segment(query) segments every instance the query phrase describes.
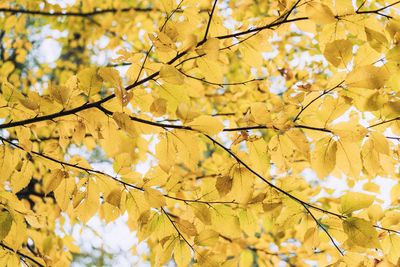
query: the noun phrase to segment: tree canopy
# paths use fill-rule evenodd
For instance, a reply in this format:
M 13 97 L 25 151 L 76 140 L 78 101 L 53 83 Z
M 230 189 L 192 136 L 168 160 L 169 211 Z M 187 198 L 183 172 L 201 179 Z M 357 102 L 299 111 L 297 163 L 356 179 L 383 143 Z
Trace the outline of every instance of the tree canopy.
M 150 248 L 142 258 L 154 267 L 173 262 L 179 266 L 400 266 L 400 186 L 399 182 L 400 102 L 400 1 L 384 0 L 288 0 L 270 1 L 248 0 L 108 0 L 42 1 L 17 0 L 0 2 L 0 141 L 0 266 L 67 266 L 82 255 L 67 225 L 84 225 L 95 216 L 107 223 L 126 215 L 129 228 Z

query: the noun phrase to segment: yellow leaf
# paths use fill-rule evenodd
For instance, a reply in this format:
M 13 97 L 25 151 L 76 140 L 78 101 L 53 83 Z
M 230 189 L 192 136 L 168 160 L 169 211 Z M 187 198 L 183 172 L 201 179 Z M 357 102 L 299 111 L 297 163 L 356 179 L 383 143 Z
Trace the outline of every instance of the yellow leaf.
M 121 202 L 121 195 L 122 191 L 119 189 L 113 189 L 107 196 L 105 200 L 112 205 L 116 207 L 119 207 Z
M 374 145 L 374 148 L 380 153 L 388 155 L 390 154 L 390 149 L 388 141 L 385 136 L 382 133 L 375 131 L 371 132 L 370 133 L 370 137 L 373 141 Z
M 96 94 L 100 91 L 103 80 L 101 76 L 97 73 L 97 68 L 93 67 L 89 68 L 86 68 L 82 70 L 77 74 L 78 86 L 88 97 L 90 97 Z
M 379 193 L 380 191 L 380 187 L 376 183 L 368 182 L 363 185 L 363 190 L 364 190 L 375 193 Z
M 154 100 L 150 107 L 150 112 L 156 116 L 161 116 L 165 114 L 167 109 L 167 102 L 165 99 L 161 98 L 158 98 Z
M 171 137 L 166 134 L 160 136 L 160 140 L 156 147 L 156 155 L 158 159 L 159 165 L 161 169 L 168 173 L 171 168 L 174 164 L 176 159 L 177 150 L 173 141 Z
M 190 205 L 193 209 L 193 211 L 196 217 L 202 222 L 207 225 L 210 225 L 211 223 L 211 214 L 209 209 L 207 205 L 202 203 L 193 203 Z
M 325 137 L 317 142 L 311 156 L 311 163 L 313 168 L 316 172 L 319 177 L 323 178 L 329 174 L 334 168 L 336 164 L 336 159 L 337 143 L 330 137 Z
M 24 96 L 17 90 L 15 88 L 11 83 L 4 81 L 3 81 L 1 85 L 1 87 L 2 97 L 8 102 L 17 102 L 24 98 Z
M 246 169 L 242 167 L 234 167 L 232 175 L 232 189 L 230 193 L 230 194 L 234 199 L 237 202 L 242 203 L 246 203 L 251 199 L 254 189 L 253 190 L 254 182 L 254 175 L 251 173 Z
M 71 88 L 66 86 L 58 86 L 54 84 L 51 84 L 49 88 L 50 94 L 53 98 L 55 101 L 64 106 L 67 105 L 71 96 Z
M 184 83 L 184 78 L 183 74 L 179 72 L 176 68 L 170 65 L 166 64 L 162 66 L 160 70 L 160 77 L 166 82 L 172 84 L 180 85 Z
M 10 61 L 7 61 L 1 64 L 3 65 L 0 68 L 0 78 L 2 77 L 7 78 L 7 76 L 11 73 L 12 73 L 15 68 L 14 64 Z
M 339 136 L 341 141 L 352 142 L 358 142 L 362 140 L 367 134 L 367 132 L 366 128 L 361 125 L 358 124 L 358 121 L 350 120 L 351 121 L 338 123 L 328 128 L 336 135 Z
M 181 240 L 178 242 L 176 242 L 174 250 L 174 259 L 177 266 L 180 267 L 188 266 L 191 261 L 192 255 L 191 256 L 191 251 L 189 247 L 186 243 L 185 241 Z
M 354 178 L 359 178 L 362 168 L 362 163 L 360 155 L 360 148 L 359 144 L 351 142 L 347 142 L 339 140 L 338 142 L 338 146 L 336 154 L 336 167 L 344 173 Z
M 364 144 L 362 148 L 361 153 L 363 164 L 365 171 L 364 173 L 368 174 L 370 178 L 371 177 L 376 177 L 376 175 L 380 172 L 381 168 L 380 161 L 380 156 L 374 145 L 374 143 L 372 139 L 368 139 Z
M 117 98 L 123 106 L 126 106 L 132 98 L 133 97 L 133 93 L 131 92 L 127 92 L 125 88 L 123 87 L 121 78 L 118 71 L 114 69 L 110 68 L 101 68 L 98 72 L 102 79 L 107 82 L 111 84 L 114 88 L 114 92 Z
M 251 251 L 247 249 L 241 252 L 240 255 L 239 267 L 249 267 L 253 266 L 253 255 Z
M 174 8 L 174 1 L 172 0 L 162 0 L 160 1 L 162 6 L 164 10 L 167 14 L 171 12 Z
M 72 198 L 72 195 L 75 190 L 75 186 L 76 186 L 73 178 L 66 178 L 61 181 L 59 185 L 54 191 L 55 198 L 61 210 L 66 211 L 70 202 Z
M 230 176 L 224 175 L 226 176 L 219 176 L 217 177 L 215 186 L 220 196 L 224 196 L 230 192 L 232 188 L 232 179 Z
M 367 27 L 365 27 L 365 31 L 367 38 L 368 41 L 371 47 L 375 49 L 376 51 L 380 52 L 384 49 L 388 47 L 388 42 L 385 36 L 381 33 L 371 29 Z
M 311 1 L 307 3 L 306 9 L 306 13 L 308 17 L 318 24 L 327 24 L 334 23 L 336 20 L 334 15 L 330 8 L 326 5 L 318 2 L 312 1 L 311 3 Z
M 189 236 L 196 236 L 197 234 L 197 230 L 194 224 L 188 221 L 183 219 L 179 219 L 176 223 L 177 225 L 181 231 Z
M 220 120 L 214 117 L 205 115 L 200 115 L 202 116 L 197 117 L 191 122 L 188 125 L 192 128 L 199 131 L 212 136 L 217 134 L 223 130 L 224 126 Z
M 171 258 L 174 247 L 175 249 L 175 245 L 178 241 L 180 241 L 175 238 L 166 238 L 167 240 L 163 243 L 159 243 L 157 247 L 154 248 L 155 252 L 156 252 L 155 255 L 156 266 L 161 266 L 169 261 Z
M 84 194 L 85 196 L 82 201 L 76 209 L 77 214 L 79 218 L 82 222 L 86 222 L 95 215 L 99 208 L 100 204 L 100 189 L 97 183 L 93 178 L 90 178 L 86 184 L 86 186 Z
M 247 209 L 241 209 L 238 215 L 240 226 L 243 231 L 248 235 L 251 236 L 255 234 L 259 228 L 258 227 L 258 220 L 253 211 L 251 211 L 253 210 L 249 208 Z
M 377 67 L 369 65 L 367 66 L 357 67 L 351 72 L 347 75 L 346 80 L 346 84 L 352 87 L 356 87 L 373 89 L 377 89 L 382 88 L 388 79 L 389 75 L 388 71 L 383 67 Z
M 160 191 L 150 188 L 146 188 L 144 193 L 145 197 L 145 198 L 148 202 L 149 205 L 154 208 L 159 208 L 163 206 L 165 206 L 165 198 Z
M 46 195 L 51 192 L 55 190 L 60 184 L 63 179 L 68 178 L 68 173 L 59 169 L 56 169 L 52 171 L 50 175 L 46 176 L 44 179 L 44 186 L 43 190 Z
M 128 133 L 130 137 L 135 137 L 137 134 L 136 128 L 134 123 L 126 113 L 118 112 L 114 112 L 112 117 L 117 124 L 119 128 L 123 130 L 127 133 Z
M 215 58 L 213 59 L 205 58 L 201 57 L 196 60 L 196 63 L 205 79 L 205 80 L 209 82 L 220 83 L 223 81 L 223 73 L 221 69 L 221 65 Z
M 246 143 L 249 148 L 249 159 L 252 165 L 256 171 L 263 175 L 268 171 L 269 167 L 269 156 L 267 152 L 268 149 L 267 144 L 263 138 L 260 138 L 256 140 L 250 140 Z
M 347 65 L 351 60 L 353 55 L 352 50 L 353 46 L 351 42 L 347 40 L 336 40 L 332 42 L 327 44 L 324 51 L 324 55 L 327 60 L 333 65 L 336 67 L 346 67 Z
M 397 248 L 400 248 L 400 237 L 394 234 L 390 234 L 384 237 L 382 244 L 382 248 L 385 254 L 388 255 L 388 259 L 392 264 L 397 265 L 399 261 L 400 255 L 400 250 Z
M 341 197 L 341 202 L 340 211 L 344 214 L 350 214 L 355 211 L 362 209 L 368 208 L 374 201 L 375 197 L 370 195 L 365 194 L 356 192 L 350 192 Z
M 196 236 L 195 237 L 194 241 L 196 245 L 205 246 L 212 246 L 218 242 L 219 234 L 215 231 L 211 229 L 206 229 L 201 232 Z
M 271 113 L 268 109 L 265 103 L 257 102 L 252 104 L 251 104 L 250 108 L 251 112 L 252 117 L 253 115 L 254 120 L 257 124 L 264 125 L 271 123 Z
M 208 38 L 207 40 L 200 48 L 196 49 L 197 53 L 200 55 L 206 55 L 204 56 L 210 59 L 218 59 L 219 51 L 219 39 L 215 38 Z
M 0 228 L 0 241 L 4 239 L 8 234 L 11 228 L 12 222 L 13 220 L 11 215 L 9 211 L 8 210 L 4 210 L 0 212 L 0 223 L 1 227 Z
M 31 181 L 34 170 L 34 168 L 30 161 L 25 161 L 22 165 L 21 169 L 19 171 L 15 171 L 11 177 L 11 183 L 12 189 L 15 193 L 20 191 L 27 186 L 28 186 L 29 182 Z
M 347 242 L 351 245 L 356 245 L 361 247 L 370 248 L 380 248 L 378 240 L 378 235 L 375 229 L 370 222 L 363 219 L 357 218 L 349 218 L 343 222 L 343 228 L 345 233 L 347 234 L 348 238 Z

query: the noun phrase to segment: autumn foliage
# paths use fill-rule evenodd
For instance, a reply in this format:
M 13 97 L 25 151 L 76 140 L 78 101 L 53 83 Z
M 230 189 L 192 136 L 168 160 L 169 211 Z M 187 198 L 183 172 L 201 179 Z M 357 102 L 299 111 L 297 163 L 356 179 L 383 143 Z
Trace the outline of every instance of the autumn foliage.
M 108 223 L 126 215 L 131 232 L 148 245 L 150 252 L 140 256 L 154 267 L 173 262 L 179 266 L 400 266 L 400 187 L 399 182 L 400 102 L 400 1 L 384 0 L 282 0 L 278 1 L 188 0 L 135 1 L 109 0 L 42 1 L 16 0 L 0 2 L 0 141 L 0 266 L 67 266 L 79 259 L 80 249 L 66 225 L 84 225 L 95 216 Z M 45 58 L 56 54 L 53 60 Z

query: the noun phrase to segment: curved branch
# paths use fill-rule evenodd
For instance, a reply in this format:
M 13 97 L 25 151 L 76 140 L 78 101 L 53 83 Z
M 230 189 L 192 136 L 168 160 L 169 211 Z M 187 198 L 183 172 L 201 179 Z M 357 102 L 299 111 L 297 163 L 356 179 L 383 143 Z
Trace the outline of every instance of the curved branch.
M 116 97 L 114 93 L 102 99 L 91 103 L 86 103 L 78 107 L 67 110 L 46 115 L 38 116 L 28 119 L 0 124 L 0 129 L 4 129 L 43 121 L 50 120 L 69 115 L 75 114 L 84 110 L 92 108 L 98 108 L 102 104 Z M 286 20 L 282 20 L 257 28 L 229 35 L 220 36 L 215 38 L 222 39 L 226 39 L 231 38 L 250 33 L 256 31 L 260 31 L 265 29 L 269 29 L 283 24 L 292 22 L 298 20 L 305 19 L 309 18 L 296 18 L 298 19 Z M 152 74 L 124 88 L 127 92 L 132 89 L 149 81 L 154 80 L 161 72 L 157 71 Z M 184 51 L 176 55 L 176 56 L 166 63 L 170 65 L 178 60 L 184 56 L 189 52 Z M 196 44 L 196 48 L 202 45 L 206 42 L 203 40 Z
M 397 117 L 386 121 L 383 121 L 369 126 L 366 128 L 371 128 L 384 124 L 392 122 L 398 120 L 400 120 L 400 117 Z
M 388 8 L 396 5 L 400 3 L 400 1 L 397 1 L 381 8 L 376 9 L 374 10 L 370 10 L 360 11 L 360 10 L 365 3 L 365 1 L 360 5 L 361 6 L 357 8 L 356 13 L 357 14 L 374 14 L 378 15 L 383 16 L 390 19 L 393 18 L 392 16 L 380 13 L 382 11 L 383 11 Z
M 18 255 L 23 258 L 25 258 L 29 260 L 35 264 L 40 267 L 44 267 L 46 266 L 42 264 L 30 256 L 23 253 L 17 250 L 18 251 L 14 251 L 13 249 L 2 242 L 0 242 L 0 246 L 12 252 L 17 254 Z
M 42 153 L 34 151 L 28 152 L 22 147 L 0 136 L 0 140 L 13 146 L 29 154 L 30 153 L 35 155 L 46 159 L 59 164 L 62 166 L 66 166 L 77 169 L 83 171 L 87 173 L 92 173 L 102 175 L 107 177 L 125 186 L 144 192 L 146 189 L 123 181 L 107 173 L 101 171 L 80 166 L 76 164 L 73 164 L 59 160 L 53 158 Z M 234 204 L 236 205 L 240 203 L 233 201 L 206 201 L 198 199 L 185 199 L 168 195 L 169 194 L 163 194 L 164 197 L 186 203 L 199 203 L 211 205 L 212 204 Z
M 326 228 L 324 227 L 312 213 L 309 208 L 305 205 L 303 205 L 307 212 L 312 218 L 315 222 L 317 226 L 323 230 L 329 238 L 332 243 L 342 256 L 344 256 L 343 252 L 342 251 Z
M 194 246 L 190 244 L 190 243 L 183 235 L 174 222 L 171 218 L 171 216 L 168 212 L 167 213 L 163 207 L 161 207 L 161 211 L 165 214 L 175 230 L 177 231 L 179 237 L 183 239 L 186 244 L 190 247 L 193 252 L 195 252 Z
M 344 80 L 343 79 L 340 83 L 328 90 L 324 90 L 323 93 L 318 96 L 310 101 L 310 102 L 303 107 L 302 107 L 300 111 L 296 116 L 293 121 L 294 122 L 296 122 L 299 118 L 299 117 L 302 113 L 303 112 L 313 103 L 323 96 L 329 93 L 335 89 L 341 86 L 344 82 Z
M 176 69 L 185 76 L 191 79 L 197 80 L 203 82 L 207 84 L 219 86 L 221 87 L 226 86 L 247 85 L 246 84 L 251 82 L 262 81 L 266 79 L 267 78 L 255 78 L 248 80 L 240 82 L 226 83 L 219 83 L 208 81 L 204 78 L 199 78 L 191 75 L 184 72 L 180 69 Z
M 90 17 L 98 15 L 110 13 L 127 12 L 133 11 L 137 12 L 141 12 L 160 11 L 150 7 L 146 8 L 136 7 L 128 7 L 130 8 L 115 9 L 115 8 L 95 10 L 86 12 L 63 11 L 54 11 L 32 10 L 24 9 L 4 8 L 0 8 L 0 12 L 8 13 L 13 14 L 25 14 L 30 15 L 51 16 L 58 17 L 62 16 L 73 17 Z

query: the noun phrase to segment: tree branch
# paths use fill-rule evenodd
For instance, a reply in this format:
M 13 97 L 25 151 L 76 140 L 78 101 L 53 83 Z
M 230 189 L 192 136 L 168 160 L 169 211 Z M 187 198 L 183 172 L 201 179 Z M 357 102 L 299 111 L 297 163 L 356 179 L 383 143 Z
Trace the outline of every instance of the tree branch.
M 21 14 L 36 15 L 56 17 L 64 16 L 71 17 L 90 17 L 98 15 L 110 13 L 127 12 L 133 11 L 138 12 L 143 12 L 160 11 L 154 9 L 150 7 L 146 8 L 136 7 L 128 7 L 130 8 L 114 9 L 116 8 L 104 9 L 96 9 L 92 11 L 86 12 L 63 11 L 52 11 L 32 10 L 24 9 L 4 8 L 0 8 L 0 12 L 8 13 L 13 14 Z
M 194 253 L 195 251 L 194 246 L 189 243 L 189 242 L 183 235 L 174 222 L 171 218 L 169 213 L 165 211 L 165 210 L 162 206 L 161 209 L 164 214 L 165 214 L 172 225 L 177 232 L 180 238 L 182 238 L 185 242 L 191 249 Z
M 67 166 L 73 168 L 83 171 L 88 174 L 90 173 L 102 175 L 107 177 L 125 186 L 144 192 L 146 189 L 142 187 L 131 184 L 117 178 L 107 173 L 101 171 L 80 166 L 76 164 L 73 164 L 59 160 L 38 152 L 34 151 L 28 152 L 22 147 L 0 136 L 0 140 L 29 154 L 30 153 L 35 155 L 46 159 L 59 164 L 63 167 Z M 164 197 L 171 199 L 176 200 L 187 203 L 199 203 L 211 205 L 212 204 L 231 204 L 238 205 L 239 203 L 232 201 L 206 201 L 199 199 L 185 199 L 168 195 L 169 194 L 163 194 Z
M 29 260 L 35 264 L 40 267 L 44 267 L 46 266 L 42 264 L 30 256 L 23 253 L 17 250 L 18 251 L 14 251 L 13 249 L 2 242 L 0 242 L 0 246 L 12 252 L 17 254 L 18 255 L 23 258 L 25 258 Z
M 365 0 L 360 6 L 360 7 L 357 8 L 356 13 L 357 14 L 374 14 L 378 15 L 383 16 L 390 19 L 393 18 L 392 16 L 380 13 L 382 11 L 383 11 L 388 8 L 396 5 L 400 3 L 400 1 L 397 1 L 384 7 L 373 10 L 370 10 L 360 11 L 361 7 L 365 4 Z
M 202 42 L 205 42 L 207 39 L 208 34 L 210 27 L 212 19 L 218 0 L 214 0 L 214 1 L 211 12 L 209 15 L 209 17 L 205 32 L 204 36 L 202 40 Z
M 328 90 L 324 90 L 323 93 L 318 96 L 312 100 L 307 104 L 303 107 L 301 109 L 299 113 L 298 113 L 293 121 L 294 122 L 296 122 L 301 114 L 305 110 L 313 103 L 323 96 L 329 93 L 335 89 L 341 86 L 344 82 L 344 80 L 343 79 L 340 83 Z
M 320 228 L 324 231 L 331 241 L 332 243 L 342 256 L 344 256 L 343 252 L 342 251 L 336 243 L 332 236 L 331 235 L 328 231 L 318 220 L 312 213 L 309 208 L 305 205 L 303 205 L 307 212 L 312 218 L 315 222 L 319 228 Z
M 48 120 L 53 120 L 57 118 L 78 113 L 79 112 L 92 108 L 98 108 L 102 104 L 116 97 L 114 93 L 102 99 L 91 103 L 86 103 L 78 107 L 63 111 L 41 116 L 37 115 L 36 117 L 28 119 L 17 121 L 0 124 L 0 129 L 3 129 L 30 124 Z M 255 31 L 259 31 L 295 21 L 300 19 L 296 19 L 292 20 L 288 20 L 276 22 L 257 28 L 229 35 L 222 36 L 216 37 L 219 39 L 226 39 L 250 33 Z M 147 82 L 155 79 L 159 75 L 159 71 L 157 71 L 152 74 L 124 88 L 128 91 L 134 88 Z M 166 63 L 170 65 L 187 54 L 189 52 L 185 51 L 176 55 L 176 56 Z M 198 47 L 205 43 L 205 41 L 201 41 L 195 46 Z

